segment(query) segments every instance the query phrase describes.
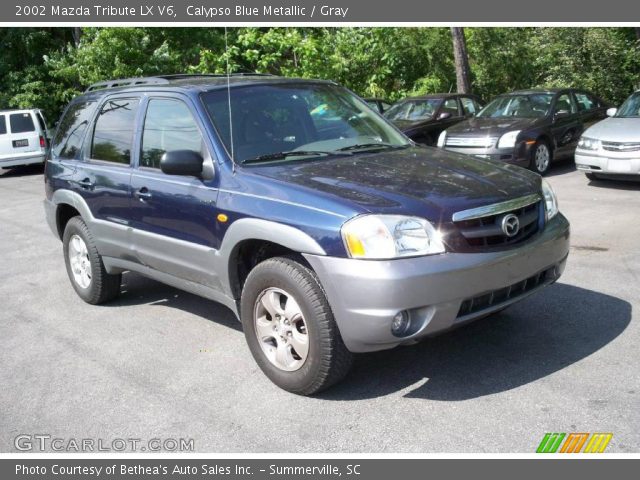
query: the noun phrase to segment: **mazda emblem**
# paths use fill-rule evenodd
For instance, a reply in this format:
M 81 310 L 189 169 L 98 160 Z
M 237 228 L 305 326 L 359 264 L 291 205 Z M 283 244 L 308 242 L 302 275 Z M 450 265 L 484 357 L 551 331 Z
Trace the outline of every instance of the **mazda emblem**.
M 501 223 L 501 228 L 504 234 L 508 237 L 514 237 L 519 231 L 520 227 L 519 220 L 517 216 L 513 214 L 507 214 L 502 218 Z

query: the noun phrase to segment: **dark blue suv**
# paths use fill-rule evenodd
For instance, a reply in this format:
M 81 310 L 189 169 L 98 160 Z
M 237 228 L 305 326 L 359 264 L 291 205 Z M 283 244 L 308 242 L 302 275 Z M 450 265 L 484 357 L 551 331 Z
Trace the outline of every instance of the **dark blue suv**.
M 46 214 L 52 230 L 63 242 L 64 257 L 72 286 L 83 300 L 96 305 L 119 295 L 122 272 L 133 271 L 224 304 L 240 318 L 250 350 L 264 373 L 280 387 L 301 394 L 312 394 L 340 380 L 348 371 L 353 353 L 392 348 L 496 312 L 556 281 L 563 271 L 569 249 L 569 223 L 558 211 L 557 200 L 549 185 L 533 172 L 490 160 L 480 160 L 415 144 L 355 95 L 333 82 L 247 74 L 228 76 L 163 76 L 102 82 L 71 102 L 60 120 L 46 166 Z

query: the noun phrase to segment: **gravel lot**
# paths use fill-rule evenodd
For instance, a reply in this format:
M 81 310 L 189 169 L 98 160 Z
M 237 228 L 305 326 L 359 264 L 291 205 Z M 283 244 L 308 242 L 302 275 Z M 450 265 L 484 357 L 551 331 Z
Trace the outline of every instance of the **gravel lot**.
M 113 439 L 191 438 L 199 452 L 533 452 L 546 432 L 614 432 L 608 452 L 640 452 L 640 220 L 640 184 L 588 180 L 570 164 L 556 166 L 548 178 L 558 193 L 561 209 L 572 223 L 572 250 L 566 271 L 560 282 L 496 316 L 414 346 L 358 357 L 353 371 L 343 383 L 315 398 L 296 397 L 273 386 L 254 364 L 232 312 L 219 305 L 132 274 L 125 275 L 122 296 L 114 303 L 97 307 L 84 304 L 71 289 L 64 267 L 61 244 L 51 233 L 44 219 L 42 169 L 31 168 L 0 172 L 0 452 L 14 451 L 14 437 L 20 434 L 47 434 L 65 439 L 102 438 L 108 446 Z

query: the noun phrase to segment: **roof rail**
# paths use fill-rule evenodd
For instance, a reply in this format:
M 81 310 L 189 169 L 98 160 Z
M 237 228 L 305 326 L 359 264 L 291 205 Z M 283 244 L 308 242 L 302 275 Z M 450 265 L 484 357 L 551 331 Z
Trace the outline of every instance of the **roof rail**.
M 228 74 L 170 74 L 166 75 L 161 75 L 150 77 L 144 77 L 132 78 L 109 80 L 95 83 L 89 86 L 84 93 L 106 89 L 144 85 L 163 84 L 168 84 L 172 80 L 179 80 L 193 78 L 202 78 L 210 77 L 217 78 L 226 77 Z M 255 76 L 272 76 L 272 74 L 249 72 L 230 73 L 230 77 Z

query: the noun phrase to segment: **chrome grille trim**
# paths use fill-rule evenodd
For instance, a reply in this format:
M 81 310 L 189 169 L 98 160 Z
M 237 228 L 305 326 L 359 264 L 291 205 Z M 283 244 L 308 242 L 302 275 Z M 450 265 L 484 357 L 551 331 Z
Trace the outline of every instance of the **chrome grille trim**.
M 519 209 L 538 202 L 542 200 L 541 195 L 536 193 L 503 202 L 479 207 L 454 213 L 452 217 L 453 222 L 457 222 L 476 219 L 488 216 L 496 215 Z
M 608 151 L 627 152 L 640 151 L 640 143 L 634 143 L 614 142 L 610 142 L 602 141 L 602 148 Z
M 465 137 L 447 136 L 445 139 L 445 146 L 462 147 L 468 147 L 485 148 L 492 147 L 498 142 L 498 137 Z

